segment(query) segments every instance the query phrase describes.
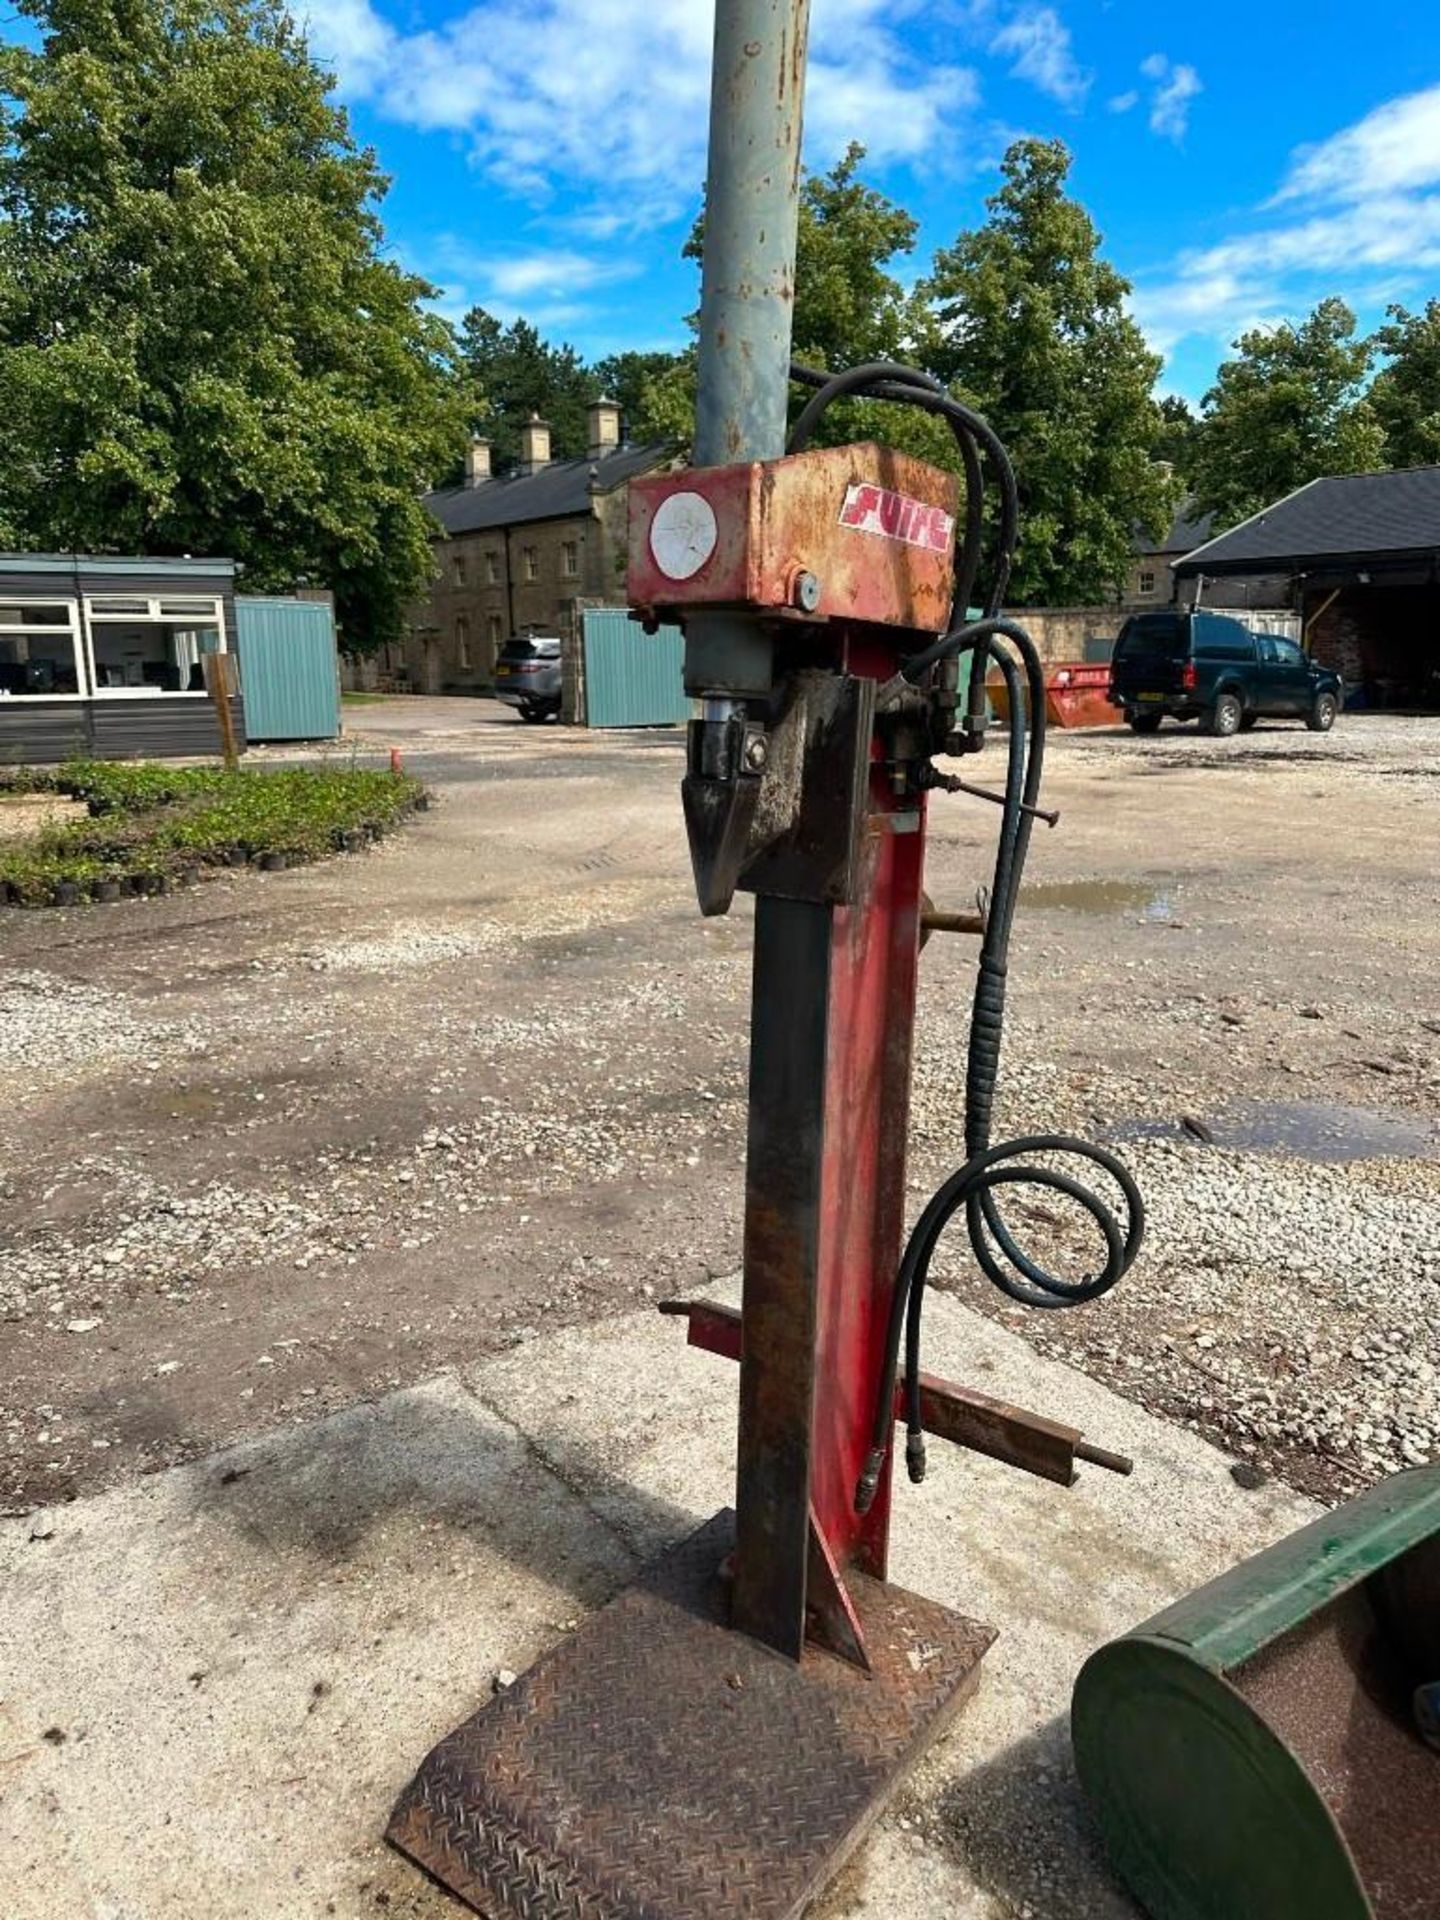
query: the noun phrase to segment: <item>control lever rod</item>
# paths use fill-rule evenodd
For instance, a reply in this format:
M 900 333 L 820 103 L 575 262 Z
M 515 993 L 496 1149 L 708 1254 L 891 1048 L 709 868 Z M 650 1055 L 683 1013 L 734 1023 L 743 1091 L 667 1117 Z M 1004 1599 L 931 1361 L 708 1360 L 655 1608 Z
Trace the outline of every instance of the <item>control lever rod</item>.
M 926 784 L 954 793 L 961 793 L 1003 806 L 1007 804 L 1005 795 L 969 783 L 956 776 L 945 774 L 932 767 Z M 1059 810 L 1049 810 L 1023 802 L 1019 803 L 1019 811 L 1042 821 L 1050 828 L 1057 826 L 1061 816 Z

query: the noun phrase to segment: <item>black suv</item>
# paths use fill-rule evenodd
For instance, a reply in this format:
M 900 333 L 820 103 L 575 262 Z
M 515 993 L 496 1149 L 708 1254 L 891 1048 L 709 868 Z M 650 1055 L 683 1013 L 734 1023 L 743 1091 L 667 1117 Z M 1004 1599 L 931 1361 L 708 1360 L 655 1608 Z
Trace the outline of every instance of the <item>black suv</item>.
M 504 646 L 497 659 L 494 671 L 494 691 L 497 699 L 518 709 L 523 720 L 538 723 L 560 713 L 562 690 L 561 642 L 559 637 L 528 633 L 514 637 Z
M 1125 622 L 1113 651 L 1109 698 L 1136 733 L 1156 732 L 1166 714 L 1178 720 L 1199 719 L 1205 731 L 1227 737 L 1252 726 L 1261 717 L 1301 717 L 1313 731 L 1329 731 L 1344 700 L 1340 675 L 1316 665 L 1293 640 L 1252 631 L 1237 620 L 1213 613 L 1172 611 L 1137 614 Z

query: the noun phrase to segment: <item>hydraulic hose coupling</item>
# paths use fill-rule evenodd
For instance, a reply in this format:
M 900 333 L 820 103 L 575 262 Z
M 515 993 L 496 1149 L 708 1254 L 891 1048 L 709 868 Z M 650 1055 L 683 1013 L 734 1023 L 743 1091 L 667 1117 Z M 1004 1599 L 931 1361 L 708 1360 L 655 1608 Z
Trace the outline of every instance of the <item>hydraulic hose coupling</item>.
M 906 1452 L 906 1463 L 908 1476 L 911 1483 L 917 1485 L 923 1482 L 926 1474 L 927 1454 L 925 1438 L 922 1431 L 912 1429 L 907 1433 Z
M 884 1464 L 886 1450 L 882 1447 L 873 1447 L 868 1454 L 856 1487 L 855 1506 L 857 1513 L 864 1514 L 868 1512 L 874 1501 Z

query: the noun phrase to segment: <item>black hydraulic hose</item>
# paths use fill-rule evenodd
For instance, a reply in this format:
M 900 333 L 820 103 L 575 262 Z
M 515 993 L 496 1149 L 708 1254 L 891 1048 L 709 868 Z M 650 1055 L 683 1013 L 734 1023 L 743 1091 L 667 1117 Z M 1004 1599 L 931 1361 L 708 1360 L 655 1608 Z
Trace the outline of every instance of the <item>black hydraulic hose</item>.
M 1144 1239 L 1144 1205 L 1133 1178 L 1116 1155 L 1073 1136 L 1041 1133 L 992 1146 L 990 1131 L 1003 1030 L 1008 943 L 1034 816 L 1025 810 L 1038 797 L 1045 737 L 1043 670 L 1033 643 L 1017 624 L 998 618 L 950 633 L 905 664 L 904 678 L 916 678 L 942 659 L 997 637 L 1017 647 L 1025 667 L 1025 699 L 1015 663 L 1003 649 L 995 655 L 1006 681 L 1011 713 L 1004 812 L 972 1012 L 966 1087 L 965 1164 L 942 1185 L 919 1218 L 906 1245 L 894 1290 L 870 1448 L 856 1491 L 856 1506 L 865 1512 L 873 1500 L 890 1443 L 902 1335 L 905 1346 L 906 1460 L 912 1481 L 925 1477 L 925 1447 L 920 1405 L 920 1335 L 928 1269 L 941 1233 L 963 1207 L 971 1247 L 982 1272 L 1008 1296 L 1027 1306 L 1054 1308 L 1078 1305 L 1107 1291 L 1130 1269 Z M 1105 1261 L 1096 1273 L 1074 1282 L 1055 1275 L 1035 1261 L 1015 1239 L 999 1210 L 994 1190 L 1009 1185 L 1042 1186 L 1071 1198 L 1092 1217 L 1104 1243 Z M 1075 1177 L 1027 1159 L 1037 1153 L 1065 1154 L 1096 1164 L 1116 1182 L 1125 1203 L 1124 1228 L 1111 1205 Z
M 971 1247 L 983 1274 L 1012 1299 L 1041 1309 L 1076 1305 L 1105 1293 L 1127 1272 L 1141 1249 L 1145 1224 L 1143 1201 L 1131 1174 L 1115 1154 L 1070 1135 L 1044 1132 L 992 1145 L 990 1135 L 1003 1032 L 1009 941 L 1040 788 L 1046 731 L 1043 671 L 1035 645 L 1023 628 L 999 615 L 1018 534 L 1018 488 L 1005 446 L 982 417 L 953 399 L 931 375 L 886 363 L 872 363 L 832 375 L 794 364 L 793 377 L 816 389 L 790 433 L 791 451 L 806 445 L 826 407 L 848 392 L 917 406 L 947 417 L 964 456 L 967 494 L 966 540 L 957 571 L 956 605 L 950 631 L 906 661 L 897 679 L 914 684 L 968 652 L 972 657 L 972 715 L 983 696 L 986 663 L 994 640 L 1005 643 L 993 654 L 1008 688 L 1010 715 L 1002 821 L 972 1010 L 966 1073 L 965 1163 L 938 1189 L 910 1233 L 897 1274 L 869 1452 L 854 1495 L 860 1512 L 872 1503 L 891 1443 L 901 1341 L 905 1347 L 906 1457 L 911 1480 L 924 1479 L 925 1449 L 920 1406 L 920 1335 L 929 1265 L 944 1228 L 963 1207 Z M 1092 1218 L 1104 1247 L 1105 1259 L 1097 1271 L 1073 1282 L 1047 1270 L 1020 1245 L 1000 1212 L 996 1191 L 1007 1186 L 1043 1187 L 1070 1199 Z M 1000 495 L 999 550 L 983 619 L 966 623 L 981 535 L 980 451 L 997 480 Z M 1112 1204 L 1072 1174 L 1029 1160 L 1034 1154 L 1066 1155 L 1098 1167 L 1114 1181 L 1124 1201 L 1124 1226 Z
M 798 383 L 819 389 L 799 415 L 786 443 L 788 452 L 801 451 L 809 442 L 819 418 L 833 401 L 851 392 L 921 408 L 947 418 L 960 450 L 965 480 L 966 521 L 964 538 L 957 559 L 952 624 L 963 623 L 973 599 L 981 561 L 984 485 L 979 456 L 980 441 L 965 416 L 969 413 L 947 395 L 939 381 L 916 370 L 886 363 L 872 363 L 834 375 L 792 361 L 791 376 Z

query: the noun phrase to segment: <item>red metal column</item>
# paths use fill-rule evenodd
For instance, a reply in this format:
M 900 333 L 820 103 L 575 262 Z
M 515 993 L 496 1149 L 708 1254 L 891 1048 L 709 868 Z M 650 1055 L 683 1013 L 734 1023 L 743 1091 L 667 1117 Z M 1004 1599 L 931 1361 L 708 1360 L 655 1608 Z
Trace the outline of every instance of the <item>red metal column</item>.
M 816 1518 L 837 1561 L 885 1577 L 890 1498 L 890 1463 L 867 1515 L 855 1513 L 855 1488 L 868 1448 L 904 1223 L 906 1151 L 924 847 L 924 800 L 896 803 L 881 775 L 874 775 L 858 899 L 834 913 L 826 1074 L 825 1159 L 823 1168 L 817 1285 L 816 1386 L 810 1492 Z
M 811 1512 L 836 1563 L 884 1577 L 889 1513 L 889 1472 L 866 1516 L 855 1513 L 854 1490 L 868 1446 L 904 1221 L 906 1144 L 924 846 L 924 802 L 895 799 L 878 763 L 871 772 L 853 900 L 836 908 L 761 895 L 756 910 L 738 1471 L 734 1618 L 736 1626 L 795 1658 L 803 1646 Z M 878 679 L 892 669 L 890 654 L 855 663 Z

